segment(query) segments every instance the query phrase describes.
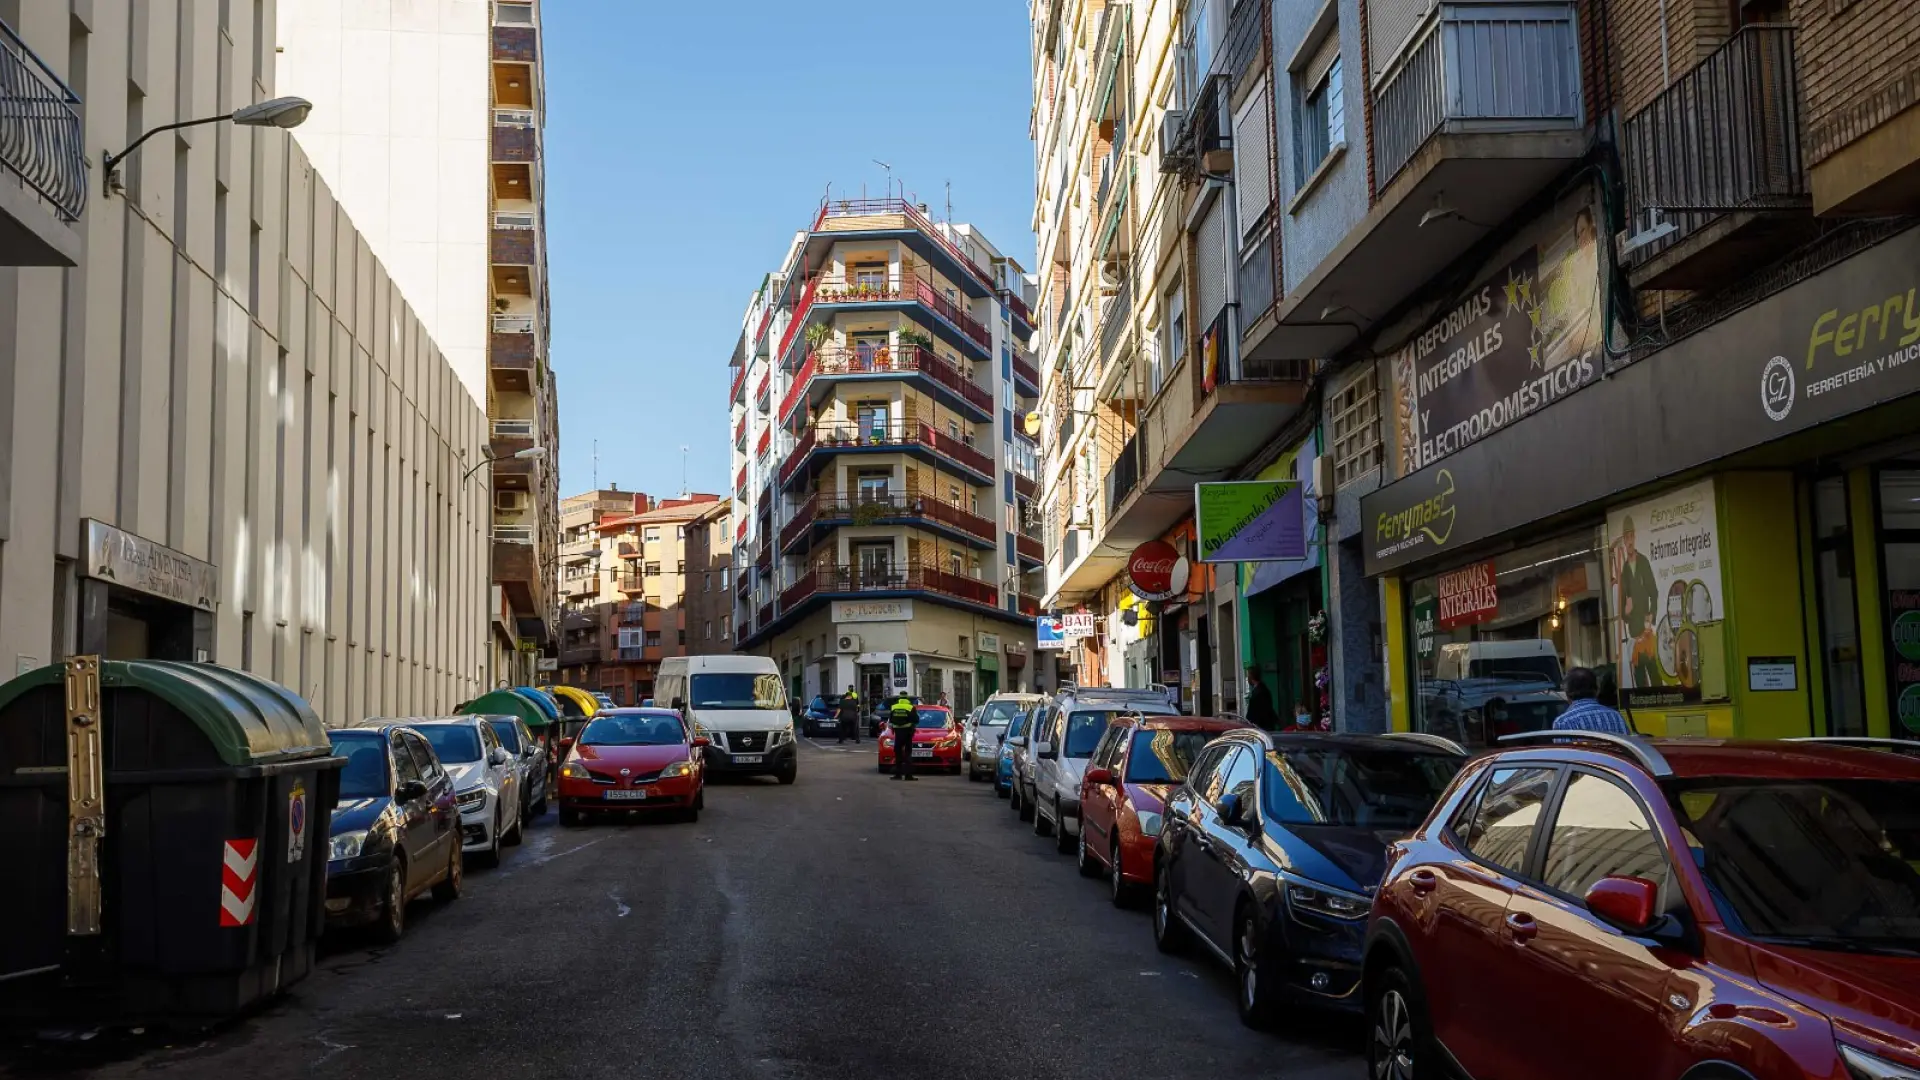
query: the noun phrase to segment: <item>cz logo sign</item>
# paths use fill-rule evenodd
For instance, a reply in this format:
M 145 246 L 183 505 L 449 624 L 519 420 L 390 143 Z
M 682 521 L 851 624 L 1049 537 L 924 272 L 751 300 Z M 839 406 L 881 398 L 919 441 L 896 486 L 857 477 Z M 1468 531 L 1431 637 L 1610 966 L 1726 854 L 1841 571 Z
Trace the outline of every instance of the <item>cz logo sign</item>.
M 254 918 L 259 861 L 256 838 L 224 841 L 220 907 L 220 927 L 236 927 L 250 925 Z
M 1789 414 L 1794 403 L 1795 389 L 1795 379 L 1791 365 L 1783 356 L 1776 356 L 1767 362 L 1762 371 L 1761 402 L 1766 415 L 1775 422 L 1783 421 Z

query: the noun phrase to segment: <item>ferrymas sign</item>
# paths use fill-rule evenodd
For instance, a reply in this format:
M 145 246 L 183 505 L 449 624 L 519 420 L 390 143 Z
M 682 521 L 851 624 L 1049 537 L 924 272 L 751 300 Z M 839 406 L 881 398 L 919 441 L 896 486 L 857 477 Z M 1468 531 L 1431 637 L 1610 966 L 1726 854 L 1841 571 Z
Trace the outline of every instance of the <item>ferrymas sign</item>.
M 1582 206 L 1557 220 L 1548 236 L 1500 267 L 1389 357 L 1397 443 L 1395 476 L 1412 473 L 1586 386 L 1600 375 L 1599 266 L 1591 207 Z

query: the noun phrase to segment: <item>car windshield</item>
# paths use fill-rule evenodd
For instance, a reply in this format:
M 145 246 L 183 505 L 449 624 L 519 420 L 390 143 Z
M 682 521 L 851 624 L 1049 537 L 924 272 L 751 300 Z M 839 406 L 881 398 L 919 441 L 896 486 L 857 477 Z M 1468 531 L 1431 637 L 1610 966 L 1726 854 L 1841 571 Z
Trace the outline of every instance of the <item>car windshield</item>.
M 1017 710 L 1009 722 L 1007 736 L 1009 738 L 1025 734 L 1029 723 L 1030 714 L 1023 710 Z
M 1132 783 L 1151 783 L 1176 784 L 1184 781 L 1194 759 L 1205 745 L 1219 735 L 1217 731 L 1138 731 L 1133 737 L 1125 781 Z
M 1488 678 L 1520 683 L 1541 683 L 1558 687 L 1564 679 L 1557 656 L 1543 654 L 1535 656 L 1485 657 L 1471 659 L 1467 673 L 1470 678 Z
M 601 715 L 588 724 L 578 741 L 581 745 L 598 746 L 631 746 L 674 745 L 684 741 L 684 729 L 676 715 L 662 714 Z
M 335 754 L 347 758 L 347 763 L 341 772 L 339 799 L 379 798 L 389 796 L 386 753 L 383 736 L 372 733 L 362 734 L 332 734 L 330 740 Z
M 512 753 L 517 754 L 522 751 L 519 737 L 517 724 L 511 720 L 502 720 L 496 719 L 489 722 L 503 746 Z
M 1920 782 L 1879 780 L 1813 780 L 1795 781 L 1715 779 L 1674 784 L 1668 793 L 1692 856 L 1729 921 L 1747 935 L 1807 947 L 1920 955 Z
M 1006 727 L 1022 711 L 1018 703 L 1009 701 L 991 702 L 985 705 L 978 724 L 984 727 Z
M 950 712 L 932 708 L 921 708 L 916 710 L 918 727 L 923 728 L 945 727 L 949 722 Z
M 1323 746 L 1283 748 L 1267 753 L 1263 781 L 1266 817 L 1289 826 L 1329 825 L 1409 831 L 1421 823 L 1465 760 L 1455 755 L 1394 750 Z
M 442 763 L 467 763 L 477 761 L 481 758 L 481 747 L 477 730 L 466 724 L 423 724 L 417 728 L 433 748 Z
M 708 709 L 762 710 L 786 709 L 787 705 L 779 674 L 742 672 L 736 673 L 697 674 L 690 678 L 690 703 L 697 708 Z
M 1112 719 L 1121 713 L 1116 710 L 1081 710 L 1068 713 L 1063 754 L 1069 758 L 1090 758 Z

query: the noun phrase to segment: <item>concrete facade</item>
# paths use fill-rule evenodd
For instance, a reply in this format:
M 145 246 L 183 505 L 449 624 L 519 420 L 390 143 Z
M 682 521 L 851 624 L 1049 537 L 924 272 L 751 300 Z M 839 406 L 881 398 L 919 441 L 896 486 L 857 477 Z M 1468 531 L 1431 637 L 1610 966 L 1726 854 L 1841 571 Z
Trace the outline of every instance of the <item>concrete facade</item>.
M 104 195 L 98 170 L 79 230 L 83 251 L 75 269 L 0 268 L 0 586 L 0 654 L 15 672 L 83 651 L 210 660 L 260 673 L 305 695 L 329 724 L 373 714 L 445 711 L 486 685 L 488 620 L 500 603 L 487 583 L 488 477 L 462 477 L 487 446 L 486 416 L 304 152 L 285 132 L 210 124 L 150 139 L 119 168 L 123 190 Z M 93 163 L 158 124 L 225 113 L 276 94 L 272 0 L 37 1 L 0 4 L 0 16 L 85 101 L 84 149 Z M 144 566 L 169 565 L 201 587 L 168 601 L 166 583 L 122 574 L 110 585 L 82 536 L 89 520 Z

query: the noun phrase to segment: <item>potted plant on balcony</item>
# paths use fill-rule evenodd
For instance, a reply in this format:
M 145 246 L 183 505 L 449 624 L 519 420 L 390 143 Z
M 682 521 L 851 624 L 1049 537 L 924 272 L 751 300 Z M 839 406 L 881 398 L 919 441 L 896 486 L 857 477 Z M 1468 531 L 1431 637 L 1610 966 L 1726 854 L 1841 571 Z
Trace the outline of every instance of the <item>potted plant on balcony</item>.
M 886 515 L 888 508 L 886 504 L 878 501 L 862 501 L 855 506 L 852 516 L 853 524 L 857 526 L 870 526 L 876 524 Z
M 826 323 L 816 323 L 808 326 L 804 335 L 805 340 L 811 350 L 816 350 L 831 337 L 832 330 Z
M 903 350 L 913 346 L 931 352 L 934 347 L 934 341 L 930 335 L 918 329 L 906 329 L 899 332 L 899 341 Z

